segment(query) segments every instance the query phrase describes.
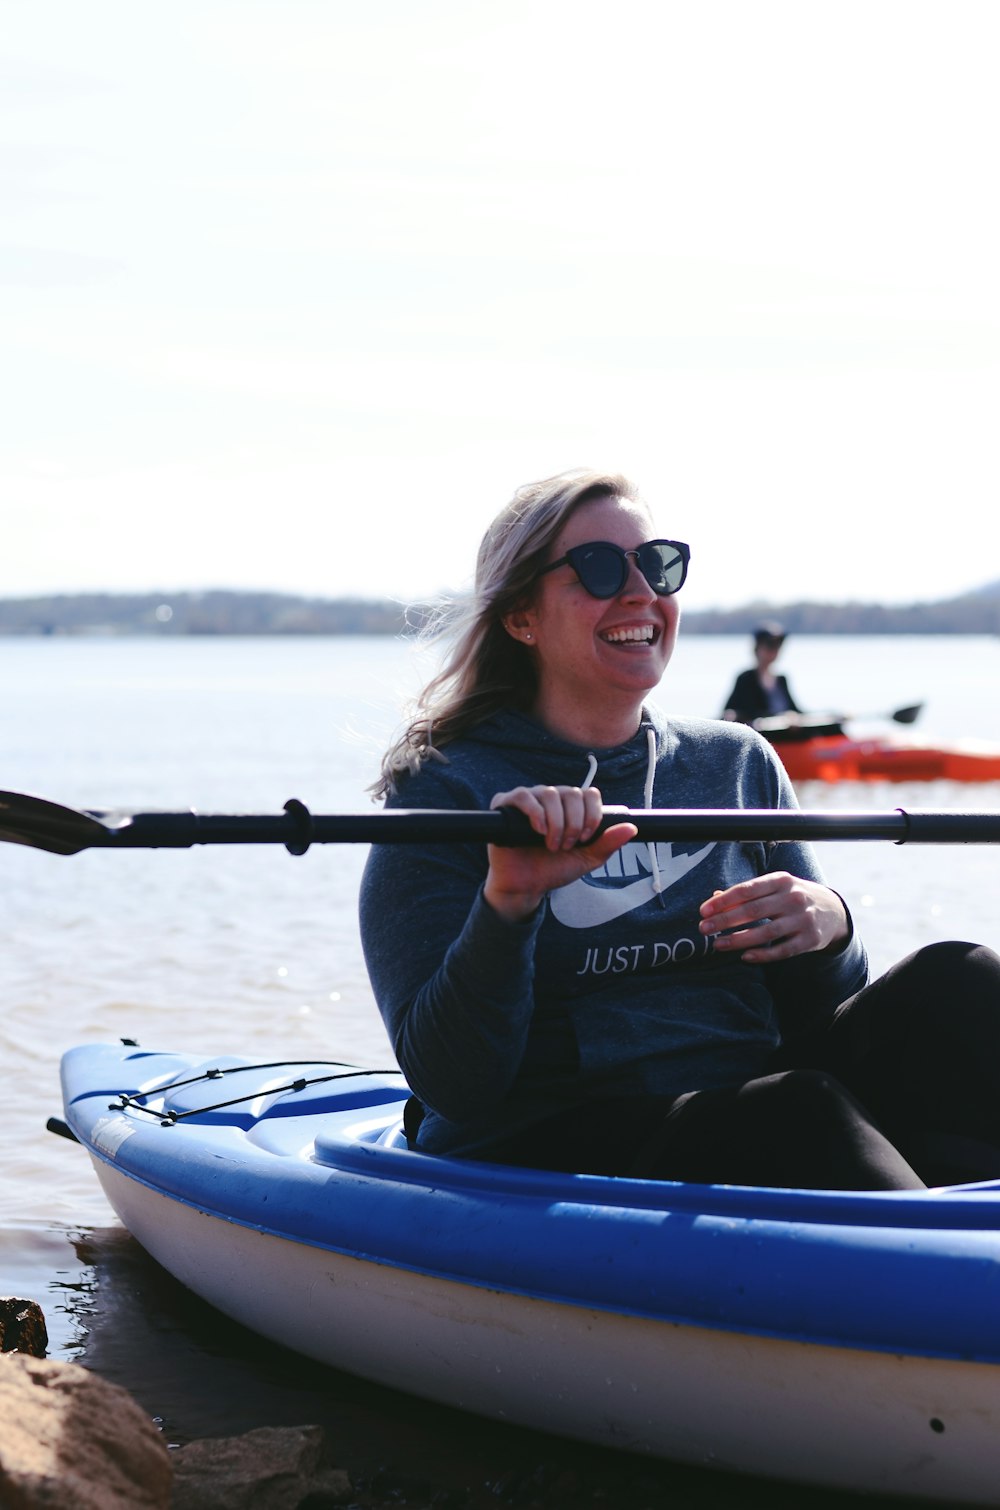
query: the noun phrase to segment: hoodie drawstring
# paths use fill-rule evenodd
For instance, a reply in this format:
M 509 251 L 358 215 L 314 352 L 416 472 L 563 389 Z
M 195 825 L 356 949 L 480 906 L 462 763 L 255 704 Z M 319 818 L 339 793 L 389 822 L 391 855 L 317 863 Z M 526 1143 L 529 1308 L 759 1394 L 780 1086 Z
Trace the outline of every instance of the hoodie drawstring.
M 656 732 L 650 726 L 647 730 L 647 771 L 644 789 L 644 806 L 648 809 L 652 807 L 656 762 Z M 652 877 L 653 894 L 661 894 L 664 888 L 656 851 L 656 844 L 651 841 L 647 845 Z M 581 790 L 585 790 L 592 785 L 598 766 L 596 756 L 591 752 L 588 756 L 588 771 L 581 785 Z
M 652 808 L 656 760 L 656 733 L 650 726 L 647 730 L 647 750 L 648 754 L 647 771 L 644 793 L 644 806 L 648 809 Z M 655 843 L 651 841 L 647 846 L 652 872 L 652 881 L 654 893 L 659 895 L 663 890 L 663 883 L 658 863 Z

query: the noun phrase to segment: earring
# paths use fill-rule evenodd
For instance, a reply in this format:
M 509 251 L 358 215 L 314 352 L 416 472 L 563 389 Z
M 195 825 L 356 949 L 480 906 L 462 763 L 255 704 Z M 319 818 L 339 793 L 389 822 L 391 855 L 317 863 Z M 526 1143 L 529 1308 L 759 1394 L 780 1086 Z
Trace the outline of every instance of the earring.
M 526 632 L 524 636 L 525 641 L 530 641 L 533 637 L 531 632 Z

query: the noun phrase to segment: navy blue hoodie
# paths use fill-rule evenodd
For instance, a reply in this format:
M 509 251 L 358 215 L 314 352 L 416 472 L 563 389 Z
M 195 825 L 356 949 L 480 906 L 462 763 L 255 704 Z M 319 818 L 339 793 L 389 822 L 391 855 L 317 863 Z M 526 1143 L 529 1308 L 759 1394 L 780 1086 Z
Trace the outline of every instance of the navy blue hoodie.
M 856 935 L 837 953 L 813 953 L 761 968 L 715 952 L 698 928 L 700 903 L 714 892 L 771 869 L 824 881 L 812 850 L 801 843 L 645 843 L 633 841 L 599 870 L 557 890 L 526 923 L 505 923 L 481 897 L 488 861 L 483 845 L 372 846 L 360 897 L 362 941 L 373 990 L 400 1068 L 427 1111 L 417 1141 L 425 1150 L 488 1157 L 491 1144 L 567 1106 L 642 1092 L 669 1095 L 744 1081 L 762 1070 L 779 1041 L 830 1013 L 868 980 L 867 958 Z M 531 718 L 508 710 L 489 718 L 411 776 L 404 776 L 387 806 L 485 810 L 496 792 L 538 783 L 598 786 L 605 803 L 636 807 L 763 808 L 796 806 L 791 786 L 769 745 L 745 725 L 666 717 L 647 707 L 637 736 L 621 746 L 591 751 L 552 736 Z

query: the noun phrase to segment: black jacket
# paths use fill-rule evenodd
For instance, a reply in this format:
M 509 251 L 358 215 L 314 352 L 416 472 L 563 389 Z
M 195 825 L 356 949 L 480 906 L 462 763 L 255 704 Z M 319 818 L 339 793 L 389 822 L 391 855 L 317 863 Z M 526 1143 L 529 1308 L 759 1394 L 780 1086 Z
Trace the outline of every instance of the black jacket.
M 786 712 L 801 713 L 790 692 L 785 675 L 776 675 L 776 684 L 773 695 L 769 698 L 759 679 L 756 668 L 740 673 L 725 705 L 725 709 L 732 709 L 740 722 L 751 723 L 756 719 Z

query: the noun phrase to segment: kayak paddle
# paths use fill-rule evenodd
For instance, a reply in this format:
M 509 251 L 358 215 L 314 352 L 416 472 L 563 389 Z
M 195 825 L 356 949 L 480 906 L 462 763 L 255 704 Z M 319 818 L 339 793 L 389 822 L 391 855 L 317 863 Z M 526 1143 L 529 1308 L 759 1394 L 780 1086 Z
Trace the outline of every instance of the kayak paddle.
M 292 854 L 303 855 L 312 843 L 400 843 L 479 842 L 514 846 L 541 842 L 522 814 L 510 809 L 487 811 L 380 809 L 365 815 L 313 815 L 297 798 L 288 801 L 281 815 L 202 814 L 192 810 L 176 812 L 79 811 L 33 796 L 0 791 L 0 839 L 67 856 L 89 848 L 185 848 L 205 844 L 283 844 Z M 887 812 L 681 809 L 641 810 L 606 806 L 601 829 L 626 820 L 637 825 L 639 839 L 646 842 L 822 840 L 866 839 L 929 843 L 1000 843 L 1000 812 L 965 812 L 897 809 Z
M 818 737 L 828 737 L 843 734 L 845 724 L 855 721 L 888 719 L 899 724 L 908 725 L 914 724 L 925 706 L 922 702 L 887 712 L 854 714 L 840 713 L 782 714 L 759 717 L 753 721 L 753 727 L 772 742 L 794 741 L 799 742 Z

